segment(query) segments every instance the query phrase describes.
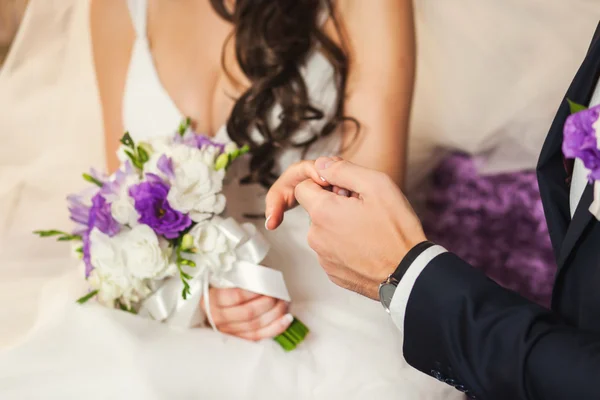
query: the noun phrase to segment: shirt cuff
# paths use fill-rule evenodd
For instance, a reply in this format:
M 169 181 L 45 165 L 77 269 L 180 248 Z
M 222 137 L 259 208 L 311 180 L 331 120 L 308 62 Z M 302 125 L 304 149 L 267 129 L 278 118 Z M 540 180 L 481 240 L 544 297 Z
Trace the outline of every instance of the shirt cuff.
M 407 305 L 412 290 L 420 274 L 433 259 L 442 254 L 448 251 L 439 245 L 435 245 L 428 248 L 421 253 L 410 266 L 400 281 L 392 299 L 390 306 L 390 314 L 393 321 L 402 334 L 404 334 L 404 323 Z

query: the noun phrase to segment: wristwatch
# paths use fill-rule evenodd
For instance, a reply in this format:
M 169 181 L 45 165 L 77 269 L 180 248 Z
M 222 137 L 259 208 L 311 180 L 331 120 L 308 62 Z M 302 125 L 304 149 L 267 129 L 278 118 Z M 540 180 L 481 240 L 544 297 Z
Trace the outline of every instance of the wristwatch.
M 390 309 L 391 303 L 398 285 L 403 276 L 419 255 L 423 253 L 428 248 L 433 246 L 433 242 L 425 241 L 418 244 L 411 249 L 402 260 L 394 272 L 384 281 L 379 286 L 379 295 L 380 301 L 386 312 L 390 313 Z

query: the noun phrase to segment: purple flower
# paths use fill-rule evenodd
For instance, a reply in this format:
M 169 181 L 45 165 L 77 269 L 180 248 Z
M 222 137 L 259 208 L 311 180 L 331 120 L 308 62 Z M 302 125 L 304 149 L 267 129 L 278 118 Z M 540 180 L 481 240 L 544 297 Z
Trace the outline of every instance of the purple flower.
M 104 173 L 96 170 L 97 169 L 92 168 L 90 169 L 90 173 L 89 175 L 99 182 L 104 183 L 108 180 L 108 176 Z
M 92 198 L 92 206 L 90 210 L 88 222 L 88 227 L 90 231 L 94 228 L 98 229 L 103 233 L 111 237 L 120 232 L 121 226 L 112 216 L 111 211 L 111 206 L 102 195 L 99 193 Z
M 182 143 L 186 145 L 191 147 L 195 147 L 201 149 L 208 146 L 213 147 L 217 149 L 219 153 L 223 153 L 225 149 L 225 144 L 219 143 L 214 141 L 207 136 L 198 134 L 197 134 L 189 130 L 182 136 L 178 132 L 175 136 L 174 143 Z
M 71 195 L 67 197 L 68 208 L 70 215 L 70 219 L 87 230 L 89 218 L 90 212 L 90 207 L 84 203 L 81 195 Z
M 134 171 L 130 161 L 128 159 L 123 165 L 123 167 L 117 170 L 112 180 L 107 180 L 101 188 L 100 192 L 104 197 L 115 196 L 119 194 L 119 190 L 121 186 L 126 180 L 127 176 L 131 175 Z
M 88 278 L 93 269 L 93 265 L 91 264 L 90 245 L 90 234 L 93 229 L 96 228 L 107 235 L 111 237 L 119 233 L 121 229 L 121 225 L 112 217 L 110 203 L 109 204 L 99 191 L 92 199 L 92 205 L 89 209 L 87 223 L 86 221 L 87 229 L 82 233 L 83 245 L 83 257 L 85 268 L 86 277 Z
M 157 168 L 169 179 L 174 179 L 175 177 L 172 159 L 163 154 L 159 159 L 157 163 Z
M 170 187 L 157 176 L 153 174 L 146 174 L 146 181 L 131 187 L 129 192 L 134 201 L 134 206 L 140 216 L 139 222 L 150 226 L 157 234 L 162 235 L 168 239 L 173 239 L 178 237 L 180 233 L 191 225 L 192 221 L 189 216 L 173 209 L 167 201 L 167 197 Z
M 597 140 L 594 126 L 600 115 L 600 105 L 592 108 L 575 113 L 567 118 L 564 128 L 564 134 L 562 150 L 565 157 L 572 159 L 577 158 L 581 159 L 584 165 L 590 172 L 588 179 L 591 181 L 600 180 L 600 151 L 597 146 Z
M 88 278 L 94 268 L 91 263 L 91 259 L 90 246 L 91 246 L 90 239 L 90 234 L 91 230 L 86 232 L 82 235 L 83 247 L 83 262 L 84 260 L 86 278 Z
M 223 153 L 225 149 L 225 144 L 215 142 L 208 137 L 204 135 L 194 135 L 196 140 L 196 146 L 199 148 L 203 148 L 208 146 L 217 148 L 219 152 L 219 153 Z

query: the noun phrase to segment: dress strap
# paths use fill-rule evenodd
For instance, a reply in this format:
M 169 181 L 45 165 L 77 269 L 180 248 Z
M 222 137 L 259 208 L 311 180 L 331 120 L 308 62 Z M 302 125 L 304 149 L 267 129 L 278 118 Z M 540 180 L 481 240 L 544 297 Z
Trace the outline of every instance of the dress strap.
M 329 6 L 326 2 L 322 1 L 320 5 L 319 10 L 317 17 L 317 23 L 318 27 L 322 28 L 330 17 L 330 11 Z
M 127 0 L 129 10 L 131 18 L 136 34 L 138 38 L 146 38 L 147 34 L 147 24 L 148 4 L 148 0 Z

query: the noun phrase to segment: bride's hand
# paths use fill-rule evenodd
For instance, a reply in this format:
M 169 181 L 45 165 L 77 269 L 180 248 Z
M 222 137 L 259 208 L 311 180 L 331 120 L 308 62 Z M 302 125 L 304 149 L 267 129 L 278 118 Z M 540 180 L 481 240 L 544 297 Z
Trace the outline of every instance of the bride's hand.
M 293 320 L 293 316 L 288 313 L 288 302 L 235 288 L 227 289 L 209 288 L 210 310 L 216 328 L 221 332 L 252 341 L 258 341 L 264 339 L 276 337 L 287 329 Z M 202 309 L 206 312 L 205 303 L 201 302 Z
M 266 220 L 265 225 L 266 229 L 271 230 L 275 229 L 282 223 L 285 211 L 294 208 L 297 204 L 295 196 L 295 187 L 300 183 L 308 179 L 311 179 L 323 187 L 330 187 L 330 185 L 321 178 L 315 167 L 315 161 L 311 160 L 304 160 L 291 165 L 279 178 L 271 187 L 266 197 L 266 207 L 265 214 Z M 346 196 L 351 195 L 344 189 L 333 187 L 332 190 L 337 194 Z M 339 157 L 331 157 L 332 159 L 341 160 Z

